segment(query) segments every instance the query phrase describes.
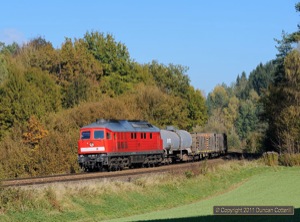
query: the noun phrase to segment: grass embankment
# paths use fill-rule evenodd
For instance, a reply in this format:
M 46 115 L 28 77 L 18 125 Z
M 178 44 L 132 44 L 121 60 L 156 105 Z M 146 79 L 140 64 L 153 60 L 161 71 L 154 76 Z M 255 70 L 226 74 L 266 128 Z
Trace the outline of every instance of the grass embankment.
M 275 170 L 268 170 L 260 174 L 255 175 L 234 189 L 230 190 L 224 194 L 218 195 L 208 199 L 170 209 L 153 212 L 141 215 L 114 220 L 112 221 L 135 221 L 146 220 L 167 221 L 168 219 L 172 221 L 226 221 L 241 221 L 245 222 L 250 221 L 300 221 L 300 167 L 287 168 L 285 167 L 280 167 Z M 295 216 L 245 216 L 213 216 L 213 206 L 217 205 L 226 206 L 294 206 L 295 210 Z
M 177 175 L 168 174 L 156 175 L 145 178 L 141 178 L 132 182 L 91 182 L 87 185 L 83 184 L 79 185 L 65 186 L 59 185 L 37 190 L 23 189 L 2 189 L 0 193 L 1 197 L 0 210 L 0 221 L 98 221 L 122 217 L 170 208 L 193 203 L 196 204 L 194 209 L 187 205 L 187 209 L 191 208 L 190 213 L 181 215 L 175 212 L 180 212 L 179 208 L 173 212 L 171 212 L 172 218 L 204 215 L 212 213 L 212 205 L 220 204 L 227 204 L 226 200 L 232 200 L 231 205 L 265 204 L 263 196 L 269 201 L 269 205 L 280 204 L 294 205 L 290 201 L 294 196 L 290 194 L 284 195 L 282 190 L 290 189 L 286 183 L 290 184 L 292 178 L 297 178 L 292 175 L 285 173 L 285 168 L 280 167 L 276 168 L 262 166 L 257 163 L 249 162 L 232 162 L 219 166 L 208 171 L 201 169 L 197 169 Z M 282 173 L 287 176 L 286 180 L 277 184 L 273 182 L 269 184 L 269 177 L 264 179 L 265 173 L 273 173 L 272 179 L 276 174 L 279 180 Z M 264 186 L 271 187 L 276 187 L 275 191 L 282 194 L 280 203 L 276 203 L 277 199 L 272 198 L 272 194 L 268 193 Z M 299 168 L 293 172 L 298 174 L 297 179 L 292 180 L 299 191 Z M 242 187 L 250 183 L 247 193 L 242 193 Z M 137 219 L 157 219 L 150 216 L 149 218 L 144 215 Z M 227 192 L 241 185 L 244 185 L 234 190 L 241 193 Z M 246 196 L 250 193 L 257 196 L 252 199 Z M 263 181 L 261 188 L 256 186 L 260 181 Z M 194 202 L 206 199 L 207 200 L 199 202 L 199 206 Z M 200 205 L 208 200 L 208 205 Z M 237 195 L 232 197 L 228 196 L 230 193 Z M 170 217 L 168 214 L 160 218 L 166 218 Z M 252 176 L 261 174 L 261 178 Z M 253 181 L 253 178 L 258 178 L 259 181 Z M 291 187 L 294 192 L 296 187 Z M 188 212 L 184 207 L 183 212 Z M 161 212 L 155 212 L 157 216 Z M 206 198 L 216 196 L 210 199 Z M 300 207 L 300 203 L 296 206 Z M 205 173 L 205 175 L 199 173 Z

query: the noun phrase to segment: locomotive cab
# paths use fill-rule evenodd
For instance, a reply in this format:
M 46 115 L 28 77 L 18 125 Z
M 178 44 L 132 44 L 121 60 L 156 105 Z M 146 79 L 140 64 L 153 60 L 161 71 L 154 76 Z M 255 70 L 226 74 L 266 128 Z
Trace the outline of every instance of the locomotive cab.
M 78 154 L 95 153 L 102 153 L 106 151 L 107 147 L 111 147 L 112 137 L 112 132 L 110 132 L 106 129 L 94 129 L 90 128 L 92 129 L 82 129 L 80 133 L 80 139 L 78 142 Z
M 80 166 L 85 169 L 88 170 L 100 169 L 103 165 L 107 164 L 107 156 L 108 148 L 112 146 L 113 142 L 113 138 L 112 133 L 108 129 L 100 128 L 82 128 L 80 131 L 80 138 L 78 142 L 78 161 Z

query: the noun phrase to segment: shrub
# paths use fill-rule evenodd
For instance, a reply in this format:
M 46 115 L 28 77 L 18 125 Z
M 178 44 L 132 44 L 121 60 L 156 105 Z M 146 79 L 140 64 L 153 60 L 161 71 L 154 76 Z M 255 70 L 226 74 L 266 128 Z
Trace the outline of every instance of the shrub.
M 278 164 L 278 153 L 274 152 L 265 152 L 263 155 L 263 159 L 265 164 L 269 166 L 277 166 Z
M 185 171 L 185 175 L 187 179 L 189 179 L 193 177 L 194 175 L 194 173 L 192 171 L 188 170 L 189 171 Z
M 289 154 L 288 153 L 280 155 L 279 160 L 280 165 L 287 166 L 300 166 L 300 156 L 299 152 L 298 154 Z
M 35 208 L 33 199 L 34 194 L 17 188 L 0 188 L 0 212 L 3 212 L 11 210 L 12 211 L 24 211 L 29 209 L 33 209 Z
M 61 207 L 59 202 L 56 196 L 55 190 L 53 188 L 49 188 L 45 190 L 45 194 L 44 194 L 46 199 L 50 204 L 53 209 L 58 209 L 56 210 L 62 211 L 62 207 Z
M 207 158 L 205 158 L 203 162 L 203 164 L 201 168 L 200 169 L 200 174 L 206 175 L 208 173 L 208 169 Z

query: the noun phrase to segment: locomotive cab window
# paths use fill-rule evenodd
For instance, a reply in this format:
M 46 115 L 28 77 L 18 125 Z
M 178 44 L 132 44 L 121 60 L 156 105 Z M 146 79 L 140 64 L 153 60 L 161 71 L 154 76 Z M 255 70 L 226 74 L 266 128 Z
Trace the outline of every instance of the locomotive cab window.
M 104 139 L 104 131 L 102 130 L 98 130 L 94 131 L 94 139 Z
M 81 134 L 81 139 L 90 139 L 90 131 L 83 131 Z

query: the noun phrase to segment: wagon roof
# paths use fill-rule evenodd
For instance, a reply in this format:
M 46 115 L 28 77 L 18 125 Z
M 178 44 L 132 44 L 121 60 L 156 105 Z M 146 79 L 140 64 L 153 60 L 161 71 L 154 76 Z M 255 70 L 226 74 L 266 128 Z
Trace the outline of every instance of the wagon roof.
M 143 132 L 159 132 L 160 130 L 158 127 L 154 126 L 148 122 L 147 121 L 137 120 L 106 120 L 100 119 L 95 122 L 83 127 L 80 129 L 91 128 L 106 128 L 115 132 L 136 132 L 134 131 Z

